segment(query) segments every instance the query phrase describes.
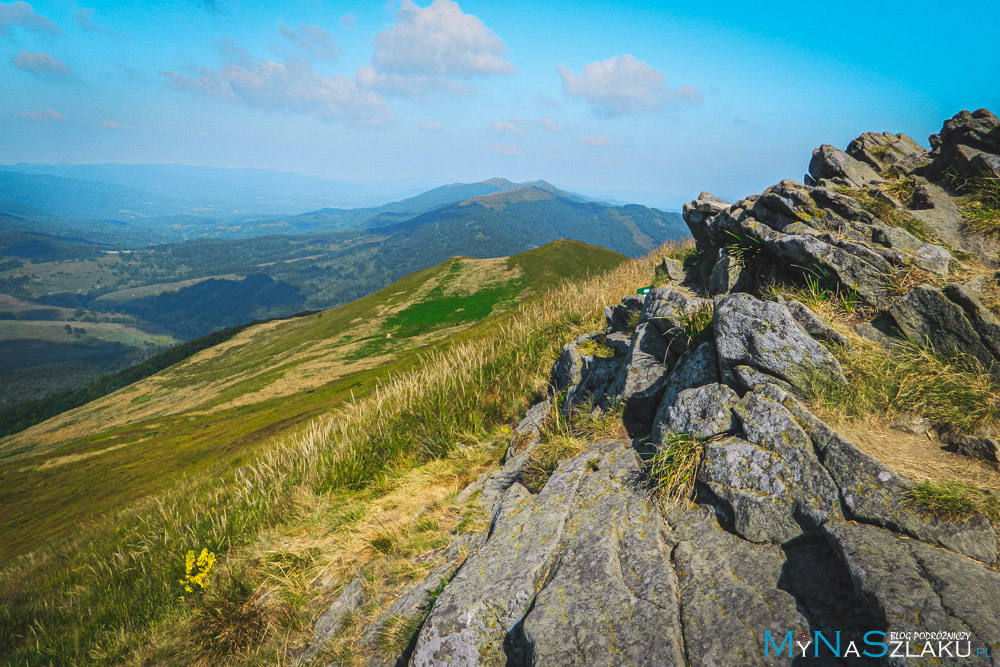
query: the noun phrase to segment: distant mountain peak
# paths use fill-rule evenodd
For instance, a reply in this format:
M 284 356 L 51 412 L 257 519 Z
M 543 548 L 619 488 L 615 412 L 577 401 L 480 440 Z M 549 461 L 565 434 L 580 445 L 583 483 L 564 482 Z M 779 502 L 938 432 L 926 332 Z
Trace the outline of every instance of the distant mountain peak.
M 519 184 L 524 187 L 477 196 L 459 203 L 461 207 L 476 204 L 492 210 L 500 210 L 511 204 L 521 202 L 540 201 L 557 198 L 558 192 L 553 192 L 533 185 Z
M 483 183 L 481 184 L 502 188 L 512 188 L 519 185 L 505 178 L 499 177 L 494 177 L 480 182 Z

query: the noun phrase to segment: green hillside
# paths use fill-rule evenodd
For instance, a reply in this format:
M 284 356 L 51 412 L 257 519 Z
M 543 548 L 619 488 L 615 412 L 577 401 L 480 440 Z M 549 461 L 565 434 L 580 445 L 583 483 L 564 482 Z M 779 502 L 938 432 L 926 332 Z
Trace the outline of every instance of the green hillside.
M 252 459 L 262 444 L 329 410 L 350 397 L 364 395 L 390 374 L 413 366 L 419 353 L 445 344 L 470 326 L 489 327 L 499 314 L 565 280 L 612 268 L 626 260 L 619 253 L 565 239 L 513 257 L 488 260 L 459 257 L 405 277 L 382 290 L 344 306 L 298 318 L 260 324 L 155 375 L 77 409 L 0 440 L 0 532 L 6 536 L 0 548 L 0 560 L 43 547 L 69 535 L 81 523 L 178 483 L 178 478 L 231 469 Z

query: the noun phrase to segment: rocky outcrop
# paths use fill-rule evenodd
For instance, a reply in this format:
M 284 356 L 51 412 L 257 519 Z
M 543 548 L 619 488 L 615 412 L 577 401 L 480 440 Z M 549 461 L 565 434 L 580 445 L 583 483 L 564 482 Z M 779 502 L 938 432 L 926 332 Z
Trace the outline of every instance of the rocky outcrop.
M 926 177 L 933 180 L 950 177 L 961 180 L 980 177 L 984 175 L 1000 179 L 1000 122 L 994 114 L 984 108 L 973 112 L 963 111 L 946 122 L 940 133 L 930 137 L 932 162 L 923 172 Z
M 914 481 L 865 452 L 811 411 L 806 400 L 819 389 L 848 382 L 837 357 L 854 349 L 845 334 L 825 324 L 804 302 L 769 295 L 761 288 L 772 282 L 810 280 L 811 289 L 853 298 L 874 316 L 855 329 L 883 341 L 888 355 L 901 339 L 975 357 L 985 368 L 1000 368 L 1000 320 L 983 304 L 978 287 L 955 274 L 953 254 L 933 240 L 964 250 L 989 246 L 949 244 L 965 234 L 940 173 L 987 168 L 1000 149 L 995 116 L 980 111 L 952 118 L 928 152 L 904 135 L 864 134 L 844 151 L 825 145 L 813 153 L 807 185 L 787 180 L 732 205 L 704 192 L 683 211 L 699 250 L 699 264 L 661 263 L 650 292 L 605 309 L 606 328 L 568 343 L 552 369 L 550 399 L 534 406 L 518 426 L 501 468 L 474 484 L 492 521 L 463 561 L 450 558 L 391 606 L 399 616 L 427 614 L 405 658 L 412 665 L 712 665 L 873 664 L 869 643 L 838 657 L 812 633 L 859 643 L 866 633 L 958 633 L 943 653 L 937 643 L 917 664 L 1000 664 L 1000 619 L 997 526 L 983 513 L 947 521 L 917 504 Z M 556 395 L 565 391 L 564 410 L 621 408 L 630 439 L 591 443 L 556 469 L 536 494 L 520 483 L 543 443 L 542 432 Z M 653 465 L 691 455 L 692 495 L 690 506 L 666 507 L 650 489 Z M 975 433 L 941 433 L 955 451 L 998 461 L 1000 432 L 986 427 Z M 906 204 L 888 192 L 902 178 L 912 178 L 913 194 Z M 900 427 L 926 433 L 931 424 L 916 416 Z M 325 628 L 342 613 L 339 601 L 323 621 Z M 887 653 L 880 664 L 910 664 Z M 811 643 L 805 656 L 799 646 L 803 633 Z M 426 591 L 444 581 L 436 601 Z M 921 640 L 909 650 L 929 651 Z

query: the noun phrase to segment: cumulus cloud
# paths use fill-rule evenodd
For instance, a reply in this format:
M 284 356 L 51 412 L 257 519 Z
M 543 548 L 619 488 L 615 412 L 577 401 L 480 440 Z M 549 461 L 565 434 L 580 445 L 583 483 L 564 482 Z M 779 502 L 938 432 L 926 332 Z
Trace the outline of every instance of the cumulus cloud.
M 356 17 L 352 14 L 344 14 L 339 21 L 340 26 L 346 29 L 350 29 L 354 27 L 356 21 Z
M 268 60 L 254 61 L 244 50 L 227 49 L 237 62 L 229 62 L 218 69 L 200 68 L 196 76 L 187 76 L 168 71 L 161 72 L 172 88 L 251 107 L 307 114 L 326 120 L 345 120 L 364 125 L 380 126 L 392 123 L 394 118 L 378 94 L 360 87 L 349 77 L 336 75 L 327 77 L 315 72 L 309 63 L 301 59 L 278 62 Z
M 112 120 L 105 120 L 101 122 L 101 126 L 105 128 L 112 129 L 124 129 L 122 125 Z
M 57 60 L 48 54 L 41 52 L 29 52 L 21 50 L 15 57 L 13 61 L 15 66 L 26 71 L 45 74 L 53 74 L 61 76 L 70 76 L 71 72 L 70 68 L 62 62 Z
M 490 149 L 494 153 L 509 155 L 514 156 L 520 155 L 520 149 L 516 145 L 502 144 L 493 144 Z
M 607 146 L 609 137 L 601 135 L 578 135 L 578 141 L 583 144 L 595 147 L 600 147 Z
M 553 132 L 561 132 L 565 130 L 566 126 L 558 121 L 547 116 L 537 119 L 537 124 L 544 129 Z
M 624 167 L 624 165 L 621 161 L 610 158 L 604 158 L 603 163 L 606 166 L 613 168 L 619 169 Z
M 21 111 L 16 114 L 19 119 L 38 121 L 45 121 L 64 120 L 66 117 L 50 108 L 43 111 Z
M 389 94 L 417 97 L 432 89 L 454 92 L 468 92 L 467 79 L 509 73 L 515 69 L 503 56 L 507 50 L 503 41 L 476 16 L 464 13 L 457 3 L 447 0 L 436 0 L 428 7 L 420 8 L 410 0 L 403 0 L 394 27 L 375 36 L 372 66 L 359 68 L 357 78 L 360 83 Z
M 333 60 L 339 57 L 341 53 L 341 49 L 333 40 L 332 36 L 320 26 L 310 25 L 301 25 L 297 31 L 292 29 L 280 21 L 279 30 L 285 39 L 299 47 L 313 60 Z
M 419 122 L 419 128 L 424 131 L 431 132 L 435 132 L 443 130 L 443 123 L 439 122 Z
M 558 65 L 557 70 L 562 80 L 565 93 L 572 97 L 582 98 L 592 104 L 601 116 L 614 116 L 660 109 L 668 100 L 679 99 L 697 103 L 702 101 L 701 95 L 693 86 L 685 85 L 673 90 L 668 89 L 665 75 L 652 67 L 628 54 L 624 54 L 583 66 L 583 74 L 577 74 L 565 65 Z
M 11 28 L 17 27 L 29 31 L 53 35 L 62 35 L 63 31 L 59 26 L 50 20 L 36 13 L 29 3 L 21 1 L 17 1 L 8 4 L 0 2 L 0 36 L 5 36 L 9 34 Z
M 118 36 L 114 30 L 101 26 L 94 22 L 93 17 L 95 9 L 82 9 L 73 14 L 77 25 L 82 31 L 91 32 L 112 36 Z

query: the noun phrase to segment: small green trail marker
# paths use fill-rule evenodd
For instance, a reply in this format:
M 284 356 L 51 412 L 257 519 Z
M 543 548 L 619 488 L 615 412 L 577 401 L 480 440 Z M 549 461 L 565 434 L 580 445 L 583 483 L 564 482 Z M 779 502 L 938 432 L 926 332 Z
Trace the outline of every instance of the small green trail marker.
M 650 291 L 651 287 L 646 286 L 648 287 L 642 287 L 637 289 L 636 292 L 639 295 L 644 295 L 648 293 Z

